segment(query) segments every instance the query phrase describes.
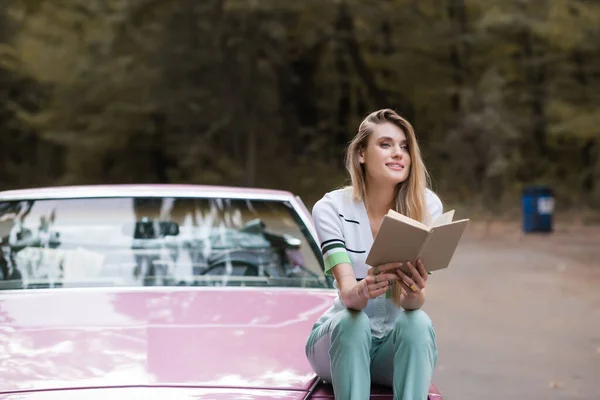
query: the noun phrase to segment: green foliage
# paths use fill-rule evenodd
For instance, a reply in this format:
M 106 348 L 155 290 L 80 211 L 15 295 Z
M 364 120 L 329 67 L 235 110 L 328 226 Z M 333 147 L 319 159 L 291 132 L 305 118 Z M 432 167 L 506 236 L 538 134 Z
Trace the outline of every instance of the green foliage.
M 525 2 L 520 0 L 310 0 L 291 2 L 272 0 L 11 0 L 2 16 L 11 33 L 0 47 L 0 69 L 19 90 L 19 99 L 2 102 L 9 110 L 0 132 L 1 143 L 23 150 L 15 143 L 25 137 L 52 148 L 51 169 L 45 166 L 23 168 L 4 161 L 5 169 L 27 176 L 19 182 L 4 178 L 5 185 L 33 182 L 75 183 L 122 182 L 186 182 L 287 188 L 310 198 L 344 182 L 343 151 L 365 114 L 377 108 L 392 107 L 411 120 L 416 128 L 435 188 L 450 202 L 469 202 L 497 212 L 515 202 L 524 184 L 545 183 L 556 189 L 562 207 L 600 206 L 600 142 L 598 108 L 600 104 L 600 3 L 578 0 Z M 46 180 L 41 179 L 39 167 L 54 171 Z

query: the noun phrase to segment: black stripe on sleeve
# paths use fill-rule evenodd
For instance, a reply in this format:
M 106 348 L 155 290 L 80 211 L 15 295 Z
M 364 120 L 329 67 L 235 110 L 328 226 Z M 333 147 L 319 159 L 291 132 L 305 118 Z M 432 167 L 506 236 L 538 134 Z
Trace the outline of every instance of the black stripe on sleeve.
M 354 253 L 366 253 L 366 251 L 361 251 L 353 250 L 346 248 L 346 251 Z
M 345 218 L 344 215 L 340 214 L 338 214 L 339 216 L 340 217 L 346 221 L 347 222 L 351 223 L 360 224 L 358 221 L 354 220 L 350 220 Z
M 330 250 L 336 248 L 341 248 L 345 249 L 345 245 L 341 243 L 337 242 L 338 243 L 333 243 L 326 246 L 322 249 L 322 253 L 324 254 Z
M 327 240 L 321 243 L 321 248 L 323 248 L 326 244 L 334 242 L 339 242 L 345 244 L 345 242 L 343 240 L 339 239 L 329 239 L 331 240 Z

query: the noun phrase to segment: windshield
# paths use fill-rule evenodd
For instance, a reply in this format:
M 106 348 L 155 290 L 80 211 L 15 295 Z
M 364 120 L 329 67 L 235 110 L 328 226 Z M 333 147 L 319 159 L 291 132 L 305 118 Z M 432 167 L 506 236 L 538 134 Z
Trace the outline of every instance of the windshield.
M 318 248 L 303 222 L 289 203 L 281 201 L 211 198 L 154 197 L 150 198 L 122 197 L 16 201 L 0 202 L 0 289 L 26 289 L 95 286 L 244 286 L 331 287 L 331 280 L 325 277 L 318 256 Z

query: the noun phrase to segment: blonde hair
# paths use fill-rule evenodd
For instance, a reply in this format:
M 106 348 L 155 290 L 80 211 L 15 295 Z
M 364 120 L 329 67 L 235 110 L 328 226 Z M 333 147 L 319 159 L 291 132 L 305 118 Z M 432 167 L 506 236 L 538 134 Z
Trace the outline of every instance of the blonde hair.
M 356 200 L 360 200 L 364 202 L 368 209 L 366 192 L 367 190 L 364 165 L 360 163 L 359 158 L 360 151 L 366 149 L 367 145 L 376 125 L 386 123 L 391 123 L 400 128 L 405 134 L 411 161 L 410 171 L 407 179 L 396 186 L 394 198 L 395 211 L 419 221 L 424 222 L 429 218 L 425 200 L 426 190 L 429 185 L 429 176 L 423 161 L 414 130 L 410 123 L 391 109 L 383 109 L 371 113 L 362 121 L 354 138 L 347 147 L 345 160 L 346 168 L 350 175 L 352 190 L 352 197 Z M 400 286 L 394 281 L 392 288 L 392 298 L 395 304 L 399 306 L 401 293 Z

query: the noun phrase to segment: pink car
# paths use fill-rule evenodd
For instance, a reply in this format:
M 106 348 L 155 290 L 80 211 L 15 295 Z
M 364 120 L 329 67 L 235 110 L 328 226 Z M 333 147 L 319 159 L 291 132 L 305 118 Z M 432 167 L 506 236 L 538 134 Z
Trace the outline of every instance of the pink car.
M 317 379 L 305 357 L 303 346 L 314 321 L 331 303 L 335 295 L 331 278 L 324 275 L 318 243 L 309 212 L 298 197 L 284 191 L 183 185 L 120 185 L 48 188 L 0 192 L 0 399 L 103 399 L 107 398 L 144 399 L 333 399 L 332 386 Z M 372 398 L 392 399 L 390 388 L 373 387 Z M 429 399 L 442 399 L 433 384 Z

